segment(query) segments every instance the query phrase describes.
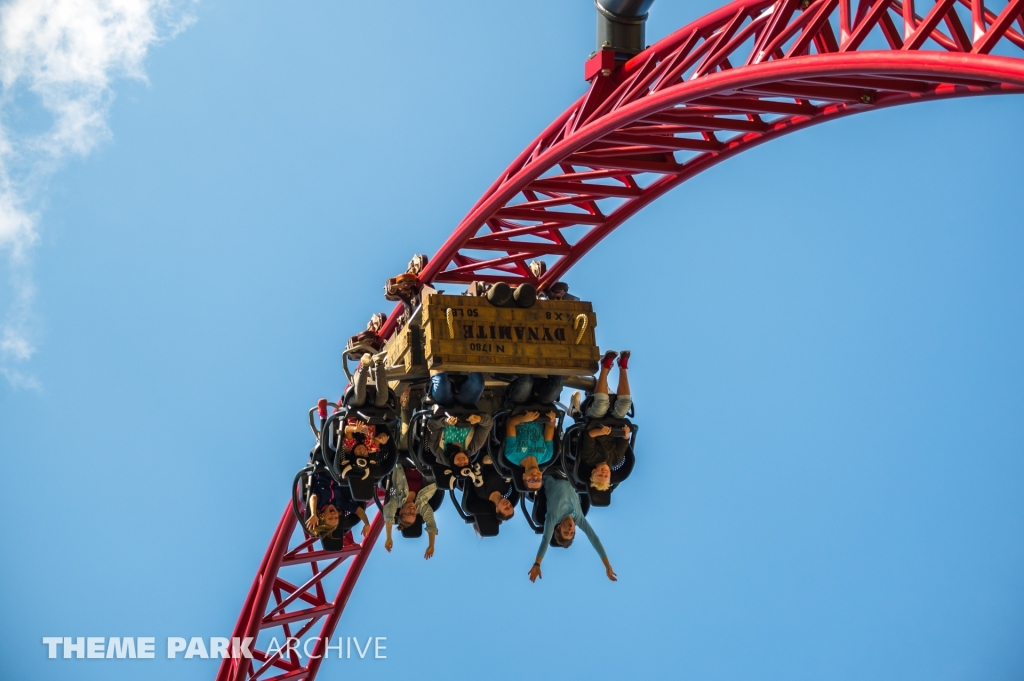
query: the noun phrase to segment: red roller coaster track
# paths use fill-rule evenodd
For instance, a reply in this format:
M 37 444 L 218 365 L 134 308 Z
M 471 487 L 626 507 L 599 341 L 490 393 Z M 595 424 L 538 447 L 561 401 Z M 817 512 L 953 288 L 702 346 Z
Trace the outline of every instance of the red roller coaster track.
M 588 91 L 532 142 L 483 195 L 420 274 L 424 282 L 534 281 L 526 262 L 544 256 L 552 263 L 541 284 L 557 280 L 599 241 L 644 206 L 710 166 L 765 141 L 834 118 L 901 104 L 957 97 L 1024 92 L 1024 0 L 1010 0 L 989 10 L 983 0 L 937 0 L 918 7 L 910 0 L 736 0 L 675 32 L 617 68 L 600 53 L 587 66 L 594 71 Z M 265 639 L 272 630 L 282 637 L 306 637 L 320 623 L 317 641 L 305 663 L 295 650 L 270 652 L 253 645 L 253 658 L 226 659 L 219 669 L 217 681 L 314 679 L 322 660 L 324 640 L 330 638 L 384 523 L 379 513 L 363 546 L 337 554 L 321 551 L 300 533 L 289 507 L 282 517 L 243 606 L 232 636 Z M 353 558 L 334 600 L 328 598 L 321 580 L 348 559 Z M 309 576 L 302 585 L 285 581 L 280 571 L 305 567 Z M 385 335 L 393 332 L 397 309 L 384 329 Z

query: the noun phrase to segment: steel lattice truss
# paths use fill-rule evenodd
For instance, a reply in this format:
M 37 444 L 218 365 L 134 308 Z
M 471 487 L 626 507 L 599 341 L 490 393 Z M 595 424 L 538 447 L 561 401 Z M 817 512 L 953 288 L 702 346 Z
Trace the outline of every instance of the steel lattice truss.
M 530 281 L 542 284 L 555 281 L 610 232 L 651 201 L 714 164 L 760 143 L 829 119 L 895 105 L 955 97 L 1024 92 L 1024 0 L 1007 0 L 987 8 L 984 0 L 940 0 L 916 5 L 914 0 L 737 0 L 671 34 L 619 68 L 594 74 L 588 92 L 542 132 L 481 197 L 419 276 L 423 282 Z M 383 525 L 380 513 L 373 520 L 371 534 L 361 546 L 338 554 L 321 551 L 297 529 L 290 507 L 280 522 L 243 607 L 233 637 L 257 637 L 253 657 L 224 660 L 217 681 L 256 679 L 313 679 L 322 660 L 324 638 L 332 636 L 345 605 Z M 262 646 L 273 631 L 278 638 L 320 636 L 310 660 L 290 652 L 269 654 Z M 349 558 L 353 559 L 333 601 L 325 593 L 323 578 Z M 541 282 L 536 282 L 526 263 L 542 256 L 552 264 Z M 302 579 L 285 580 L 285 570 L 304 571 Z M 383 334 L 393 333 L 397 308 Z
M 330 640 L 362 569 L 383 527 L 382 516 L 378 513 L 363 544 L 336 553 L 317 549 L 316 540 L 296 531 L 297 522 L 289 505 L 281 519 L 251 587 L 232 635 L 238 655 L 223 661 L 217 676 L 218 681 L 233 679 L 313 679 L 324 657 L 326 642 Z M 350 558 L 354 558 L 334 598 L 329 598 L 323 583 L 325 578 Z M 289 638 L 306 641 L 318 636 L 315 645 L 306 648 L 301 658 L 298 650 L 283 646 Z M 248 647 L 252 654 L 251 660 L 241 653 L 245 637 L 251 637 L 255 643 Z M 289 573 L 305 574 L 301 585 L 287 579 Z M 267 644 L 275 639 L 278 644 L 270 649 Z M 318 631 L 312 631 L 319 622 L 321 626 Z
M 940 0 L 934 3 L 894 0 L 739 0 L 723 7 L 658 42 L 609 75 L 596 75 L 587 93 L 556 120 L 512 163 L 469 212 L 429 265 L 423 277 L 436 282 L 535 281 L 526 265 L 533 258 L 555 259 L 544 280 L 555 281 L 601 239 L 651 201 L 714 164 L 762 142 L 835 117 L 912 102 L 972 95 L 1021 92 L 1024 80 L 1023 0 L 1011 0 L 997 9 L 986 9 L 984 0 Z

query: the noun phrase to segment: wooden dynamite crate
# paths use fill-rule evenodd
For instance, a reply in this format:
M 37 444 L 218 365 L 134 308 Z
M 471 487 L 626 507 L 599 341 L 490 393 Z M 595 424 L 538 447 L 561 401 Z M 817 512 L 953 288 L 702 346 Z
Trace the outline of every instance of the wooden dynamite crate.
M 421 317 L 418 313 L 415 318 L 389 340 L 384 348 L 387 353 L 387 364 L 392 367 L 404 367 L 404 375 L 412 377 L 427 374 L 426 364 L 424 356 L 423 336 L 420 324 Z M 393 381 L 392 388 L 396 388 L 398 384 Z
M 423 357 L 428 368 L 449 371 L 482 371 L 495 373 L 576 375 L 595 373 L 600 355 L 596 342 L 595 330 L 597 319 L 589 302 L 575 301 L 538 301 L 530 308 L 501 308 L 493 306 L 483 297 L 447 295 L 431 295 L 425 299 L 420 331 L 424 341 Z M 406 347 L 416 331 L 412 329 Z M 407 349 L 406 354 L 411 358 L 413 353 Z

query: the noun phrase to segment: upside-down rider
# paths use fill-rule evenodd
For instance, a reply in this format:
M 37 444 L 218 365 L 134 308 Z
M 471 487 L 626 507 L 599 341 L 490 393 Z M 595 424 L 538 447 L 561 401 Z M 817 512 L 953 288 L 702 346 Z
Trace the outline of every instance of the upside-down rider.
M 426 484 L 422 474 L 412 466 L 397 465 L 393 470 L 391 480 L 392 484 L 389 497 L 383 509 L 386 535 L 385 548 L 390 553 L 393 547 L 392 528 L 396 523 L 401 531 L 415 524 L 420 517 L 424 521 L 428 535 L 428 547 L 423 557 L 428 560 L 434 555 L 435 541 L 437 530 L 433 510 L 429 503 L 438 489 L 435 483 Z
M 490 435 L 493 420 L 490 414 L 479 412 L 462 415 L 450 414 L 442 408 L 436 417 L 427 421 L 427 447 L 439 463 L 458 468 L 468 467 L 479 451 L 485 446 Z
M 398 327 L 403 326 L 412 316 L 416 307 L 420 306 L 423 286 L 418 277 L 428 262 L 427 255 L 419 254 L 413 256 L 408 265 L 406 272 L 391 278 L 387 280 L 384 287 L 386 300 L 402 302 L 403 311 L 398 320 Z
M 586 412 L 587 426 L 580 440 L 578 456 L 582 462 L 593 467 L 588 484 L 599 492 L 608 490 L 611 483 L 612 469 L 620 465 L 624 459 L 630 440 L 630 427 L 622 424 L 622 436 L 613 435 L 612 424 L 625 418 L 632 404 L 628 379 L 628 362 L 631 352 L 627 350 L 620 353 L 609 351 L 603 356 L 597 383 L 593 396 L 593 402 Z M 608 391 L 608 375 L 618 355 L 619 377 L 618 384 L 613 401 Z
M 557 414 L 552 409 L 542 417 L 540 411 L 531 411 L 509 417 L 506 423 L 506 438 L 503 452 L 506 460 L 523 468 L 523 483 L 529 490 L 539 490 L 542 485 L 543 474 L 540 466 L 549 462 L 553 457 L 553 441 L 555 433 Z
M 541 564 L 545 556 L 548 545 L 569 548 L 573 542 L 577 526 L 582 529 L 601 558 L 608 578 L 612 581 L 617 581 L 617 576 L 613 569 L 597 534 L 591 527 L 584 514 L 576 490 L 568 480 L 560 476 L 548 474 L 543 477 L 543 487 L 547 502 L 543 537 L 534 563 L 529 572 L 531 583 L 542 577 Z
M 324 539 L 342 540 L 344 547 L 354 545 L 350 530 L 359 521 L 363 522 L 362 535 L 367 536 L 370 531 L 370 523 L 365 512 L 365 503 L 354 501 L 347 485 L 339 485 L 328 473 L 316 472 L 312 478 L 307 505 L 308 518 L 306 520 L 306 527 L 311 535 Z
M 345 460 L 366 459 L 380 450 L 390 439 L 388 432 L 378 432 L 378 426 L 372 425 L 357 416 L 348 416 L 344 423 L 341 446 Z M 372 356 L 368 353 L 362 355 L 359 365 L 353 378 L 353 389 L 347 404 L 354 409 L 364 406 L 368 400 L 368 377 L 372 370 L 375 384 L 373 406 L 378 407 L 386 407 L 388 398 L 388 383 L 382 355 Z
M 509 483 L 495 468 L 489 456 L 485 456 L 482 461 L 481 474 L 479 484 L 475 478 L 470 488 L 470 492 L 482 500 L 490 501 L 494 506 L 496 516 L 502 521 L 506 521 L 512 518 L 515 512 L 515 507 L 508 498 L 504 496 L 509 489 Z

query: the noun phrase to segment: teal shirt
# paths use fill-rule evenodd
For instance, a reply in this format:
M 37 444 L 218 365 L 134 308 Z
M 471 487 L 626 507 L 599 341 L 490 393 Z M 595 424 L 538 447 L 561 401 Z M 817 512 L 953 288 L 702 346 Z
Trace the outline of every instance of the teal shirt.
M 523 459 L 531 456 L 536 457 L 539 465 L 549 462 L 553 457 L 553 442 L 544 440 L 544 430 L 545 424 L 539 421 L 524 422 L 516 426 L 516 435 L 506 437 L 504 453 L 507 460 L 512 463 L 519 465 Z
M 473 426 L 445 426 L 443 433 L 443 442 L 446 444 L 455 444 L 464 449 L 466 448 L 466 443 L 470 436 L 473 430 Z

